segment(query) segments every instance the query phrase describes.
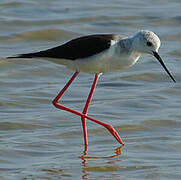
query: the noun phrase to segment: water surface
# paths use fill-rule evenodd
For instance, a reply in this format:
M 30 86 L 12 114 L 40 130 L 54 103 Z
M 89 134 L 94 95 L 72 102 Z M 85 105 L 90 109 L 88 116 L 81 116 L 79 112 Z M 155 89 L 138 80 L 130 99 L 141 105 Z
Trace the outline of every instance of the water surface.
M 133 2 L 116 0 L 117 1 L 85 1 L 79 0 L 75 1 L 43 0 L 36 1 L 32 0 L 26 1 L 1 0 L 0 7 L 0 103 L 0 179 L 6 179 L 92 179 L 165 179 L 181 179 L 181 120 L 180 101 L 181 77 L 180 71 L 181 47 L 181 18 L 180 14 L 181 4 L 178 0 L 141 1 L 137 0 Z M 72 38 L 82 35 L 97 33 L 118 33 L 126 35 L 131 35 L 141 29 L 148 29 L 157 33 L 163 42 L 159 52 L 168 68 L 175 76 L 178 83 L 174 84 L 153 57 L 144 55 L 135 66 L 126 71 L 109 73 L 101 76 L 89 110 L 89 115 L 104 122 L 112 124 L 118 131 L 125 143 L 124 147 L 120 150 L 120 146 L 104 128 L 91 122 L 87 122 L 88 130 L 89 145 L 87 158 L 80 159 L 84 149 L 80 118 L 67 112 L 61 111 L 53 107 L 51 101 L 74 73 L 62 66 L 40 59 L 31 59 L 27 60 L 21 59 L 5 60 L 6 56 L 49 48 L 60 44 Z M 63 104 L 81 111 L 83 107 L 94 76 L 89 74 L 81 73 L 63 97 Z

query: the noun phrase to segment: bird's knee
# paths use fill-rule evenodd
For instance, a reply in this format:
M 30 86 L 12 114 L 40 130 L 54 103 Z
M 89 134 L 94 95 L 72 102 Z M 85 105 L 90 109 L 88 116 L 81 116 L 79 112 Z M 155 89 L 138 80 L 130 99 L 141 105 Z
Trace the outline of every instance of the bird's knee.
M 57 103 L 54 99 L 52 102 L 52 104 L 56 107 L 57 107 Z

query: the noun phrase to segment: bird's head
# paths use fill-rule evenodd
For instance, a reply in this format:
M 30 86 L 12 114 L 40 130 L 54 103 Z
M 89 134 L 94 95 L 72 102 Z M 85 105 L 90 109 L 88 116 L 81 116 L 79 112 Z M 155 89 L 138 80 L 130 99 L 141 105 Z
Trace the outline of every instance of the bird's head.
M 153 54 L 153 52 L 157 52 L 158 53 L 159 48 L 161 44 L 159 37 L 151 31 L 145 30 L 141 30 L 141 31 L 137 33 L 134 37 L 135 41 L 135 46 L 140 53 L 142 53 Z
M 135 49 L 135 51 L 138 51 L 140 53 L 144 53 L 153 55 L 160 63 L 165 70 L 173 81 L 176 82 L 174 78 L 168 70 L 160 56 L 159 57 L 158 51 L 161 44 L 161 42 L 159 38 L 156 34 L 151 31 L 146 30 L 142 30 L 136 34 L 133 38 L 133 45 Z

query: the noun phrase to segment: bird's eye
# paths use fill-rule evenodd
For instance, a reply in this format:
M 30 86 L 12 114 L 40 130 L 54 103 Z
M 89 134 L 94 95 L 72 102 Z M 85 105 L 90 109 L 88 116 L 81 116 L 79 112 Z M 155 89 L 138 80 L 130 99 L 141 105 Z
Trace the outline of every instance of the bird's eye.
M 147 46 L 152 46 L 152 43 L 148 41 L 147 44 Z

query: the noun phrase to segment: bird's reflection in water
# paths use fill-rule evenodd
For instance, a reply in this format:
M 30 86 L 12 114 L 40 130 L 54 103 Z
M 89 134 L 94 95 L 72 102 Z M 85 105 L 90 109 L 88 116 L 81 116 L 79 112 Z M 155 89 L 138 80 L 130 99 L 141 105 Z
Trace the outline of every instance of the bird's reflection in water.
M 114 150 L 113 154 L 109 156 L 88 156 L 87 153 L 87 147 L 83 153 L 83 155 L 79 157 L 82 159 L 83 171 L 82 170 L 83 174 L 82 179 L 84 179 L 88 178 L 87 175 L 88 177 L 87 168 L 88 170 L 87 164 L 87 160 L 90 159 L 107 159 L 110 161 L 107 163 L 111 164 L 115 164 L 114 163 L 121 160 L 115 159 L 113 159 L 122 155 L 122 150 L 124 146 L 124 145 L 121 146 L 115 149 Z

